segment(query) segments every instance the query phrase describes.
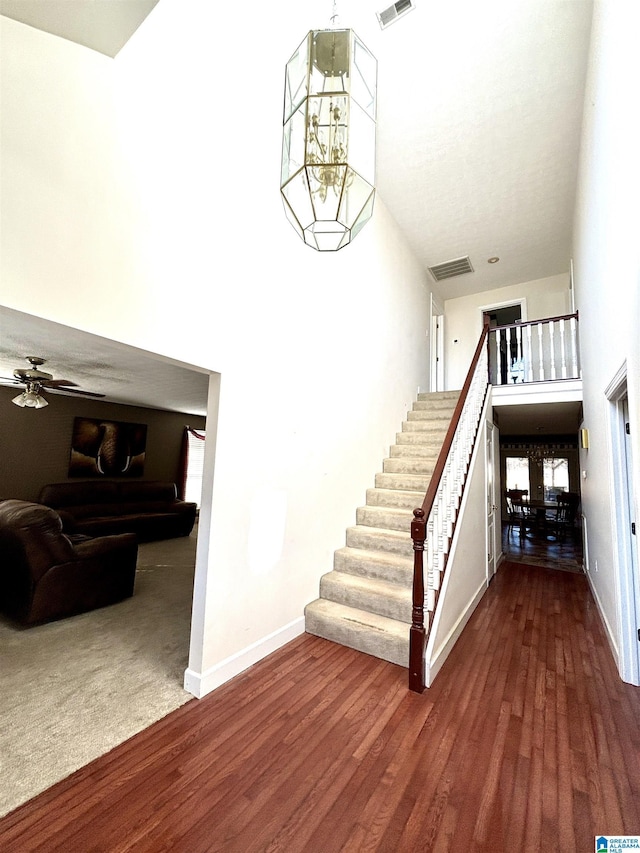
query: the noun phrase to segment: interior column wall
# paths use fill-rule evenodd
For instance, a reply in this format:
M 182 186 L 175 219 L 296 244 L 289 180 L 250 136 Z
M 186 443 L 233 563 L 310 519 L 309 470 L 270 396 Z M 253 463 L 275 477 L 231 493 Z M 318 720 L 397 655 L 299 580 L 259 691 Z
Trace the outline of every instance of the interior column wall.
M 635 2 L 595 3 L 589 72 L 586 93 L 574 235 L 574 275 L 577 306 L 580 313 L 580 338 L 584 385 L 584 427 L 589 430 L 589 449 L 581 451 L 582 499 L 587 531 L 588 575 L 615 654 L 620 655 L 621 643 L 637 642 L 637 637 L 622 636 L 620 616 L 622 583 L 613 536 L 616 495 L 613 482 L 609 409 L 605 391 L 623 365 L 627 365 L 631 438 L 635 459 L 640 458 L 640 300 L 640 263 L 638 237 L 639 208 L 638 195 L 628 188 L 640 186 L 640 128 L 629 112 L 629 103 L 637 101 L 640 61 L 635 36 L 640 26 L 640 10 Z M 632 475 L 636 494 L 635 519 L 639 520 L 637 501 L 640 490 L 640 472 L 637 465 Z M 631 546 L 637 549 L 637 536 Z
M 200 526 L 190 666 L 200 692 L 229 677 L 303 627 L 303 606 L 318 595 L 319 577 L 331 568 L 333 551 L 340 546 L 419 388 L 429 382 L 428 324 L 430 293 L 426 277 L 381 200 L 377 199 L 374 216 L 353 244 L 335 254 L 320 254 L 303 245 L 285 218 L 278 192 L 284 65 L 309 28 L 310 16 L 323 20 L 320 5 L 286 2 L 274 29 L 272 8 L 255 5 L 250 28 L 242 5 L 215 6 L 202 0 L 188 4 L 162 0 L 115 60 L 3 18 L 2 271 L 3 304 L 217 372 L 215 424 L 209 411 L 206 431 L 216 434 L 214 459 L 209 452 Z M 232 91 L 221 85 L 221 74 L 234 68 Z M 243 62 L 238 62 L 238 45 L 228 34 L 241 34 Z

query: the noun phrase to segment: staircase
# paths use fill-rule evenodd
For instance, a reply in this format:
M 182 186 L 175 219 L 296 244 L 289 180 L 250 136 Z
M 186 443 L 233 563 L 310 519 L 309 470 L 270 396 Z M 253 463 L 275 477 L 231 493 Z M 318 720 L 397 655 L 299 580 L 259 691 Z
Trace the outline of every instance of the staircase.
M 457 391 L 420 394 L 390 449 L 390 455 L 383 463 L 383 472 L 376 475 L 374 488 L 367 490 L 366 505 L 356 510 L 356 525 L 347 529 L 345 546 L 334 553 L 334 570 L 320 578 L 320 598 L 305 607 L 305 627 L 307 632 L 406 667 L 409 661 L 409 629 L 412 619 L 413 548 L 410 530 L 414 509 L 421 505 L 459 395 Z

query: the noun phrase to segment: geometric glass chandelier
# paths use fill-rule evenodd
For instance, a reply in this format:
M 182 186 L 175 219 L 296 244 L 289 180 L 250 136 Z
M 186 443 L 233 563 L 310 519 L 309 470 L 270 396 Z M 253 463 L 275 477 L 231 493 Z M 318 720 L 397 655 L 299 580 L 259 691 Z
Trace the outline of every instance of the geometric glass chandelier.
M 286 68 L 282 162 L 280 186 L 286 214 L 293 227 L 306 244 L 319 251 L 336 251 L 352 241 L 372 215 L 375 193 L 375 156 L 377 61 L 351 29 L 326 29 L 310 31 L 288 62 Z

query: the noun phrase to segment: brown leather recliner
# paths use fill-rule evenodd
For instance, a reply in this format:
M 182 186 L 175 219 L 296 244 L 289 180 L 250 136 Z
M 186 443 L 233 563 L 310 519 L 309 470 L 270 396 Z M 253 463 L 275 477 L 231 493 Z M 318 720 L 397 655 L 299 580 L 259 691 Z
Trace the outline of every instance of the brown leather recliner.
M 135 534 L 127 533 L 74 542 L 62 532 L 62 520 L 54 510 L 40 504 L 16 500 L 0 501 L 0 611 L 27 625 L 50 621 L 84 612 L 123 600 L 133 594 L 138 546 Z

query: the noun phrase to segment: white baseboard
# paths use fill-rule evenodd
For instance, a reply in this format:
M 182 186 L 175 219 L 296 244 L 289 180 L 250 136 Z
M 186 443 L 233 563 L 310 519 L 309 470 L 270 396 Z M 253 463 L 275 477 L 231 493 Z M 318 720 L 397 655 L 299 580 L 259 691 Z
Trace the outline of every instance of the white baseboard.
M 438 649 L 433 655 L 432 659 L 425 661 L 425 682 L 427 687 L 431 686 L 434 680 L 447 658 L 481 599 L 487 590 L 487 583 L 484 579 L 481 584 Z
M 598 613 L 605 630 L 605 635 L 608 641 L 618 672 L 620 672 L 620 659 L 619 650 L 610 624 L 606 617 L 599 597 L 596 588 L 592 582 L 590 573 L 586 571 L 586 576 L 597 607 Z
M 202 673 L 197 672 L 189 668 L 185 671 L 184 680 L 184 689 L 199 699 L 203 697 L 273 652 L 303 633 L 305 629 L 304 615 L 222 661 Z

